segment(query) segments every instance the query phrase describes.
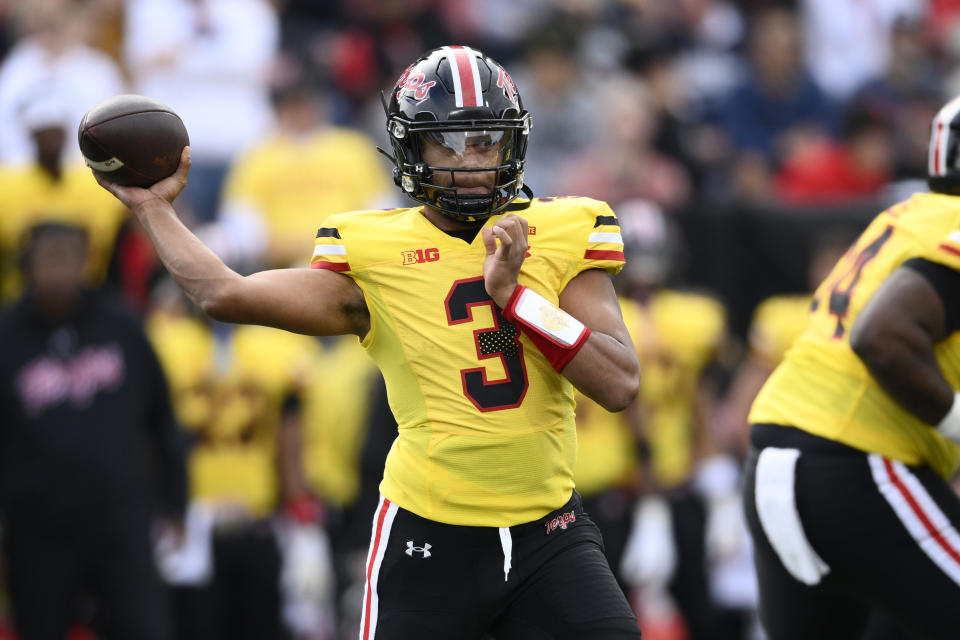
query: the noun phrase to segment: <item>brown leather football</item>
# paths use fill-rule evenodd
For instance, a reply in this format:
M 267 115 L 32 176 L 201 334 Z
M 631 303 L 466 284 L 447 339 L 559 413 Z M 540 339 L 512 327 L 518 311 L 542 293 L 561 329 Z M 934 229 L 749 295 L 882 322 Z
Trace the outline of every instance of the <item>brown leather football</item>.
M 78 134 L 80 148 L 87 165 L 107 179 L 120 185 L 147 187 L 173 173 L 177 168 L 182 150 L 189 142 L 187 131 L 179 116 L 166 105 L 145 96 L 126 94 L 112 97 L 96 105 L 87 112 L 80 123 Z

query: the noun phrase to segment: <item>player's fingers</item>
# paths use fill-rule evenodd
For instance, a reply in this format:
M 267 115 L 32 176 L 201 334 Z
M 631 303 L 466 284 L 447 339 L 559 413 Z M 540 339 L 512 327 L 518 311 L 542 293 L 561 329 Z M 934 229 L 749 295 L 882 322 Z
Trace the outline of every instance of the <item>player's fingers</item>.
M 95 171 L 91 169 L 91 173 L 92 173 L 97 183 L 102 187 L 115 196 L 119 196 L 116 188 L 116 184 L 105 179 L 100 174 Z
M 191 166 L 191 150 L 190 146 L 185 146 L 181 152 L 180 161 L 176 173 L 182 173 L 186 174 Z
M 502 224 L 507 231 L 511 238 L 511 243 L 509 246 L 511 257 L 516 258 L 525 254 L 526 250 L 526 230 L 524 226 L 524 220 L 513 213 L 497 222 Z
M 492 227 L 492 231 L 500 241 L 502 247 L 504 252 L 507 252 L 513 243 L 513 238 L 507 229 L 498 222 L 497 224 Z
M 181 181 L 185 184 L 187 180 L 187 175 L 191 165 L 190 150 L 190 146 L 185 146 L 182 151 L 177 169 L 171 176 L 177 180 Z
M 510 224 L 516 224 L 519 232 L 520 230 L 525 237 L 528 231 L 528 223 L 526 219 L 514 213 L 509 213 L 501 219 L 501 222 L 505 221 L 509 221 Z
M 481 233 L 482 239 L 488 256 L 494 254 L 497 249 L 497 245 L 494 233 L 490 228 L 482 228 Z

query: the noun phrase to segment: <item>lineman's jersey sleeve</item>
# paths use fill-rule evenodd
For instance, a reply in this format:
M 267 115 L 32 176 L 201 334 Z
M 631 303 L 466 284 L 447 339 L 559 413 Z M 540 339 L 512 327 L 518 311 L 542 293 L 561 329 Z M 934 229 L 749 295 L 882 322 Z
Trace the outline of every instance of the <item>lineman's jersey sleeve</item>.
M 917 235 L 923 246 L 923 252 L 917 257 L 940 264 L 960 273 L 960 228 L 955 227 L 946 233 L 932 228 L 929 233 L 923 230 Z
M 332 215 L 325 219 L 316 234 L 314 251 L 311 258 L 310 265 L 311 269 L 322 269 L 349 274 L 352 270 L 347 249 L 347 244 L 344 240 L 341 231 L 345 221 L 343 215 Z
M 609 205 L 604 202 L 581 198 L 573 199 L 578 206 L 577 214 L 571 216 L 575 227 L 570 233 L 570 249 L 575 260 L 574 266 L 564 279 L 561 289 L 578 274 L 590 269 L 602 269 L 613 275 L 619 273 L 625 265 L 623 240 L 620 231 L 619 221 Z

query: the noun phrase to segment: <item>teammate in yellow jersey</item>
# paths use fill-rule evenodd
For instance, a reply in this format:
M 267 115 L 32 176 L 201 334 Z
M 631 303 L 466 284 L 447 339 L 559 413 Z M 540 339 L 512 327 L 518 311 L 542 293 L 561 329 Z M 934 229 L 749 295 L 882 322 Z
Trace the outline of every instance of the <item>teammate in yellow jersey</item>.
M 933 192 L 918 194 L 878 215 L 815 292 L 808 324 L 762 389 L 750 413 L 752 427 L 745 488 L 747 520 L 756 544 L 755 558 L 760 588 L 761 618 L 772 640 L 860 638 L 872 609 L 886 613 L 914 638 L 956 639 L 960 625 L 960 502 L 947 483 L 960 462 L 960 332 L 960 165 L 960 97 L 947 104 L 934 118 L 927 179 Z
M 574 386 L 609 410 L 626 408 L 639 390 L 639 365 L 608 274 L 623 267 L 623 248 L 616 217 L 603 202 L 577 198 L 521 199 L 524 159 L 531 120 L 506 69 L 476 50 L 452 45 L 426 53 L 403 73 L 385 102 L 397 185 L 422 207 L 333 215 L 321 224 L 311 269 L 273 270 L 242 277 L 230 270 L 179 222 L 170 204 L 185 184 L 190 158 L 186 150 L 177 173 L 147 190 L 100 183 L 130 207 L 146 227 L 164 264 L 198 306 L 219 320 L 263 324 L 315 335 L 355 333 L 382 370 L 400 431 L 387 459 L 380 506 L 374 515 L 360 634 L 362 638 L 478 638 L 488 633 L 498 638 L 640 638 L 637 623 L 603 556 L 600 537 L 574 490 L 572 469 L 576 454 Z

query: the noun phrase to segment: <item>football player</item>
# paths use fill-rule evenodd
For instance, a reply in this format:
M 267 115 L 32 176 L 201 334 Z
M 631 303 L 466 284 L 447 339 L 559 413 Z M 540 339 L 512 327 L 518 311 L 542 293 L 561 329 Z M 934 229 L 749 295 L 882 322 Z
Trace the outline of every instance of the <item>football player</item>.
M 498 638 L 640 638 L 636 620 L 603 555 L 601 538 L 574 489 L 572 469 L 576 454 L 574 386 L 608 410 L 623 410 L 638 392 L 640 367 L 609 276 L 623 268 L 623 246 L 616 217 L 605 203 L 583 198 L 534 198 L 523 186 L 523 166 L 531 122 L 508 72 L 476 49 L 451 46 L 429 51 L 404 72 L 385 101 L 396 183 L 419 207 L 335 214 L 321 223 L 310 269 L 273 270 L 242 277 L 230 270 L 179 222 L 170 203 L 183 187 L 190 163 L 187 150 L 175 175 L 147 189 L 127 188 L 99 180 L 141 219 L 166 267 L 197 305 L 219 320 L 263 324 L 314 335 L 356 334 L 383 372 L 399 432 L 387 459 L 366 569 L 361 638 L 478 638 L 488 631 Z
M 960 627 L 960 502 L 947 483 L 960 462 L 960 336 L 960 165 L 960 98 L 946 105 L 934 118 L 929 150 L 928 180 L 932 193 L 920 193 L 878 215 L 815 291 L 806 327 L 766 383 L 751 409 L 751 450 L 748 456 L 745 500 L 748 522 L 754 538 L 762 620 L 772 639 L 861 637 L 871 609 L 886 613 L 914 638 L 955 638 Z

